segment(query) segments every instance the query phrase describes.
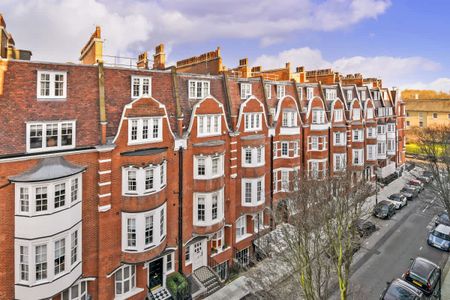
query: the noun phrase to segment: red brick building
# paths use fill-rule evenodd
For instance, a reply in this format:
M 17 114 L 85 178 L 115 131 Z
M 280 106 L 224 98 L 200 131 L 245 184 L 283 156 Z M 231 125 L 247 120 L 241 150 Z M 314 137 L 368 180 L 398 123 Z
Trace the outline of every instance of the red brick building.
M 236 69 L 227 69 L 222 63 L 219 50 L 178 62 L 176 67 L 165 69 L 164 46 L 158 46 L 152 70 L 145 54 L 141 55 L 135 69 L 108 65 L 102 54 L 100 28 L 96 30 L 81 53 L 80 64 L 49 63 L 29 61 L 30 52 L 15 49 L 11 35 L 1 26 L 2 34 L 10 37 L 10 43 L 1 44 L 0 77 L 0 293 L 0 299 L 87 299 L 88 295 L 95 299 L 145 299 L 148 288 L 162 296 L 168 274 L 177 270 L 189 276 L 207 265 L 224 279 L 232 263 L 247 264 L 252 251 L 252 243 L 259 232 L 270 228 L 269 208 L 276 209 L 294 187 L 292 181 L 300 171 L 319 177 L 334 174 L 350 166 L 358 171 L 354 174 L 372 180 L 375 173 L 383 177 L 403 168 L 405 161 L 403 129 L 405 112 L 399 93 L 383 88 L 380 80 L 363 80 L 359 74 L 344 77 L 330 70 L 307 71 L 301 66 L 292 74 L 288 63 L 285 68 L 265 71 L 260 67 L 249 68 L 245 58 Z

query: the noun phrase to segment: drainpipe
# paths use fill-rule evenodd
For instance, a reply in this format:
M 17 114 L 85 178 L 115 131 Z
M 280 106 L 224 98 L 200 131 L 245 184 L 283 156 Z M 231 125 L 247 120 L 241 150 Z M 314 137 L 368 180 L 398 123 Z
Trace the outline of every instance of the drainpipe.
M 179 184 L 178 189 L 179 187 L 178 194 L 178 250 L 178 268 L 180 273 L 183 274 L 182 262 L 183 258 L 183 202 L 183 147 L 181 146 L 178 151 L 179 159 Z
M 273 152 L 273 137 L 271 134 L 270 139 L 270 184 L 270 204 L 271 214 L 275 213 L 274 212 L 273 207 L 273 179 L 274 181 L 273 174 L 273 159 L 274 161 Z M 273 215 L 271 215 L 270 220 L 270 229 L 273 230 L 274 228 L 273 219 Z

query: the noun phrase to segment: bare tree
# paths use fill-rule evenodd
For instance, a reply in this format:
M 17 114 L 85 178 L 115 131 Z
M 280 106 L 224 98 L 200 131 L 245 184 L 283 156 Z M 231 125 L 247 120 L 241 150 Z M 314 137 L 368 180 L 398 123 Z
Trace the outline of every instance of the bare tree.
M 446 209 L 450 215 L 450 179 L 449 175 L 450 171 L 450 125 L 446 126 L 429 127 L 417 131 L 416 134 L 418 138 L 418 142 L 421 152 L 426 156 L 426 166 L 429 172 L 431 173 L 433 180 L 429 188 Z
M 363 209 L 364 202 L 373 192 L 373 186 L 371 183 L 364 181 L 360 173 L 349 171 L 327 179 L 326 184 L 329 190 L 328 195 L 328 201 L 324 204 L 323 215 L 324 224 L 323 229 L 325 237 L 329 246 L 328 252 L 333 263 L 333 268 L 338 284 L 341 300 L 347 299 L 349 294 L 349 289 L 350 269 L 354 254 L 360 248 L 359 233 L 356 226 L 358 220 L 366 213 Z
M 289 193 L 281 210 L 272 212 L 274 218 L 277 225 L 274 231 L 261 238 L 255 243 L 258 249 L 268 256 L 270 261 L 267 268 L 250 276 L 266 293 L 276 299 L 279 294 L 273 287 L 280 284 L 280 281 L 286 281 L 286 277 L 291 277 L 292 281 L 301 287 L 301 296 L 307 300 L 329 299 L 333 290 L 332 285 L 339 285 L 340 299 L 348 299 L 349 291 L 349 280 L 350 268 L 359 238 L 355 224 L 364 213 L 362 208 L 365 200 L 373 191 L 373 184 L 358 179 L 362 176 L 352 176 L 355 172 L 347 171 L 338 176 L 327 178 L 316 179 L 305 176 L 300 180 L 296 179 L 300 184 L 290 184 L 297 189 Z

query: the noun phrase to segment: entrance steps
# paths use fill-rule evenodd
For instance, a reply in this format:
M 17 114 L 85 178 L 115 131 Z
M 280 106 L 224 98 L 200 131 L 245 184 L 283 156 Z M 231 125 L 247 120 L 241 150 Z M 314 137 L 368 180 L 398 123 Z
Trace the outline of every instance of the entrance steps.
M 206 289 L 206 295 L 204 296 L 208 296 L 212 294 L 218 290 L 222 287 L 222 285 L 217 274 L 208 266 L 202 266 L 194 271 L 193 273 L 194 275 L 201 283 Z
M 171 300 L 173 299 L 171 295 L 168 290 L 164 287 L 161 287 L 156 290 L 151 292 L 150 292 L 147 298 L 151 300 Z

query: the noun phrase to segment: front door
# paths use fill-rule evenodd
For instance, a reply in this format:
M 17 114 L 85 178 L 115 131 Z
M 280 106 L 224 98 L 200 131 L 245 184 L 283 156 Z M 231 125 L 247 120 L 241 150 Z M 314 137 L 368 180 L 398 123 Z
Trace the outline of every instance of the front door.
M 163 258 L 154 261 L 149 264 L 149 288 L 152 290 L 156 289 L 162 286 L 163 280 Z
M 192 264 L 193 271 L 201 267 L 206 265 L 206 260 L 207 256 L 206 251 L 206 239 L 201 241 L 197 242 L 192 245 L 193 249 L 193 253 Z

